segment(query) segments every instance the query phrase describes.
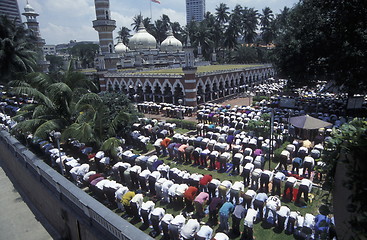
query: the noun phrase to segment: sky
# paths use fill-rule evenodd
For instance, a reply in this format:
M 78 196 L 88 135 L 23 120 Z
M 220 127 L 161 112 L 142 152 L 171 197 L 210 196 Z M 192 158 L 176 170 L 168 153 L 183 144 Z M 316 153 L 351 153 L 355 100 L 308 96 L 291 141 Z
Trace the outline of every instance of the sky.
M 67 43 L 71 40 L 82 41 L 98 41 L 98 35 L 92 26 L 92 21 L 96 19 L 94 4 L 94 0 L 28 0 L 30 4 L 39 15 L 38 20 L 40 27 L 41 35 L 45 40 L 47 44 L 56 44 Z M 150 5 L 152 9 L 152 21 L 157 20 L 164 14 L 168 15 L 172 23 L 178 21 L 182 26 L 186 25 L 186 17 L 185 0 L 160 0 L 161 4 L 154 3 L 150 3 L 150 0 L 110 0 L 111 18 L 115 20 L 117 26 L 114 32 L 116 38 L 118 29 L 123 26 L 132 29 L 131 25 L 133 17 L 141 13 L 145 17 L 150 17 Z M 206 10 L 215 13 L 215 9 L 221 2 L 226 3 L 231 11 L 237 3 L 244 7 L 252 7 L 256 9 L 260 12 L 264 7 L 270 7 L 276 15 L 284 6 L 291 7 L 299 0 L 206 0 Z M 20 11 L 22 14 L 27 0 L 18 0 Z M 25 21 L 24 15 L 22 20 Z

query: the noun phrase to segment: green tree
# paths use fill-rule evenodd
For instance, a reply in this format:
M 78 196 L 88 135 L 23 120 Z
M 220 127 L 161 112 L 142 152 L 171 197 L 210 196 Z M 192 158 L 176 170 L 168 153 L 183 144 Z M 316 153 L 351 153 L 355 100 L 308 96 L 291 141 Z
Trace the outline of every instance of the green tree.
M 96 57 L 99 50 L 99 46 L 100 45 L 87 43 L 88 44 L 77 44 L 71 48 L 70 52 L 75 59 L 79 59 L 77 60 L 80 61 L 82 68 L 89 68 L 94 67 L 94 60 Z
M 138 15 L 134 16 L 133 21 L 134 22 L 130 25 L 133 26 L 133 30 L 135 30 L 137 32 L 140 25 L 143 21 L 143 15 L 142 17 L 141 13 Z
M 229 18 L 230 11 L 229 13 L 228 9 L 229 11 L 229 7 L 224 3 L 220 3 L 220 4 L 216 9 L 216 19 L 218 20 L 219 24 L 222 24 L 228 22 Z
M 239 46 L 237 46 L 235 53 L 234 59 L 236 63 L 253 63 L 258 62 L 258 55 L 255 47 Z
M 256 30 L 257 30 L 258 20 L 258 11 L 253 8 L 249 8 L 245 7 L 243 11 L 243 25 L 244 23 L 243 30 L 243 37 L 246 43 L 250 44 L 254 43 L 255 39 L 257 35 Z
M 288 78 L 295 84 L 312 84 L 314 80 L 324 79 L 327 80 L 333 80 L 338 86 L 342 86 L 350 93 L 362 93 L 366 91 L 365 77 L 367 73 L 366 67 L 367 63 L 366 51 L 367 47 L 367 2 L 354 0 L 352 1 L 330 1 L 303 0 L 291 9 L 286 22 L 288 25 L 281 34 L 277 37 L 275 53 L 276 59 L 275 63 L 278 68 L 279 72 L 283 76 Z
M 126 45 L 128 45 L 129 41 L 130 36 L 131 38 L 130 29 L 127 29 L 129 28 L 123 26 L 123 28 L 122 26 L 118 32 L 118 37 L 121 38 L 122 42 Z
M 267 7 L 262 10 L 262 14 L 260 16 L 260 22 L 261 28 L 259 29 L 263 32 L 261 34 L 263 42 L 266 44 L 268 44 L 272 42 L 273 41 L 274 33 L 273 24 L 274 16 L 272 10 L 268 7 Z
M 47 55 L 45 56 L 46 60 L 50 62 L 49 71 L 52 72 L 57 72 L 63 69 L 64 65 L 64 62 L 63 57 L 54 55 Z
M 36 67 L 37 63 L 37 53 L 33 43 L 33 39 L 31 37 L 22 26 L 16 25 L 14 21 L 11 21 L 6 18 L 6 16 L 0 16 L 0 71 L 1 73 L 0 78 L 0 82 L 7 82 L 11 81 L 18 72 L 28 73 L 34 71 Z

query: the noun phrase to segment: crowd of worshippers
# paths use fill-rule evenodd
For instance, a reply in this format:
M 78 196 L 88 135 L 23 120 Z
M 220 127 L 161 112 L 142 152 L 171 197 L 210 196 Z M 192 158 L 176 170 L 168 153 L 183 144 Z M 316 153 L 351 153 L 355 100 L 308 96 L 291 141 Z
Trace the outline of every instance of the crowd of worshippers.
M 155 143 L 157 139 L 163 139 L 166 137 L 174 135 L 174 130 L 176 127 L 176 123 L 170 123 L 163 121 L 159 121 L 155 119 L 139 118 L 139 122 L 133 124 L 132 128 L 132 132 L 130 134 L 130 139 L 126 139 L 128 144 L 131 144 L 138 149 L 144 151 L 142 152 L 147 152 L 147 143 Z
M 162 115 L 166 117 L 175 118 L 184 118 L 184 116 L 191 116 L 194 112 L 194 107 L 181 105 L 177 105 L 168 103 L 160 103 L 148 102 L 144 102 L 142 103 L 138 103 L 137 106 L 139 112 L 149 114 Z
M 280 78 L 278 83 L 267 83 L 261 84 L 254 86 L 252 90 L 251 91 L 256 95 L 262 96 L 266 96 L 273 95 L 283 90 L 283 89 L 287 83 L 287 80 L 281 79 Z
M 111 160 L 102 150 L 93 155 L 90 148 L 75 140 L 68 142 L 75 149 L 82 149 L 84 155 L 91 154 L 94 164 L 58 151 L 54 144 L 47 141 L 42 141 L 37 143 L 55 162 L 61 169 L 63 173 L 80 186 L 87 186 L 101 202 L 121 209 L 127 217 L 140 221 L 147 227 L 151 225 L 153 229 L 150 234 L 155 237 L 163 233 L 164 239 L 211 239 L 214 234 L 214 239 L 227 239 L 231 236 L 242 234 L 242 239 L 252 239 L 254 223 L 261 220 L 274 225 L 278 228 L 305 239 L 311 235 L 326 234 L 331 224 L 331 219 L 326 216 L 314 216 L 310 214 L 302 216 L 296 212 L 292 212 L 287 206 L 281 206 L 281 195 L 291 201 L 300 202 L 302 196 L 306 204 L 309 200 L 308 196 L 313 187 L 312 181 L 306 178 L 292 174 L 287 171 L 274 171 L 264 170 L 262 160 L 256 163 L 255 158 L 261 159 L 261 146 L 268 141 L 253 137 L 243 141 L 244 137 L 239 145 L 226 143 L 225 151 L 215 143 L 213 147 L 200 136 L 193 138 L 178 134 L 174 134 L 171 141 L 169 137 L 158 138 L 154 143 L 158 155 L 147 156 L 135 154 L 131 150 L 124 151 L 122 147 L 118 147 L 118 161 Z M 239 161 L 239 167 L 232 170 L 243 176 L 243 181 L 236 181 L 213 179 L 209 172 L 204 175 L 173 168 L 158 158 L 161 154 L 170 156 L 177 161 L 188 161 L 188 163 L 201 164 L 210 169 L 213 158 L 215 163 L 212 167 L 216 169 L 224 169 L 228 162 L 235 164 Z M 305 140 L 302 144 L 296 142 L 290 144 L 282 155 L 286 156 L 286 165 L 293 156 L 304 161 L 304 168 L 311 157 L 311 152 L 316 159 L 323 149 L 318 147 L 311 150 L 311 145 Z M 158 200 L 177 206 L 181 204 L 184 210 L 175 216 L 166 213 L 166 209 L 154 206 Z M 202 219 L 209 214 L 209 220 L 207 224 L 200 224 Z M 218 223 L 218 219 L 220 223 L 215 236 L 213 229 Z M 231 229 L 227 220 L 232 217 Z M 150 200 L 144 202 L 144 196 L 149 196 Z M 192 142 L 190 151 L 186 152 L 189 147 Z
M 306 239 L 312 235 L 316 238 L 321 234 L 327 234 L 332 224 L 332 219 L 325 215 L 314 216 L 309 213 L 302 217 L 297 211 L 291 211 L 288 206 L 281 203 L 281 196 L 288 201 L 299 202 L 303 194 L 304 201 L 308 201 L 308 193 L 312 191 L 313 185 L 309 179 L 305 178 L 299 181 L 293 176 L 287 176 L 281 171 L 273 171 L 257 169 L 250 171 L 250 181 L 245 180 L 249 176 L 244 174 L 244 181 L 237 181 L 214 179 L 210 173 L 204 175 L 181 170 L 163 162 L 157 155 L 147 156 L 134 154 L 129 150 L 125 151 L 119 150 L 119 161 L 113 164 L 103 151 L 98 151 L 93 157 L 95 162 L 105 166 L 111 165 L 111 168 L 95 168 L 86 163 L 82 164 L 77 162 L 81 161 L 65 155 L 61 157 L 65 167 L 66 174 L 79 185 L 84 187 L 88 186 L 98 200 L 124 212 L 124 216 L 138 222 L 142 221 L 146 228 L 152 226 L 151 236 L 156 237 L 162 235 L 164 239 L 213 239 L 229 239 L 229 236 L 238 236 L 242 234 L 241 239 L 253 239 L 253 224 L 259 221 L 263 221 L 302 239 Z M 156 207 L 157 200 L 175 206 L 181 206 L 183 210 L 175 216 L 166 212 L 166 208 Z M 55 154 L 56 162 L 60 164 L 56 147 L 49 150 L 49 153 Z M 296 198 L 292 195 L 298 184 L 298 192 Z M 209 216 L 208 223 L 203 223 L 202 218 Z M 232 227 L 229 226 L 229 218 L 232 218 Z M 219 225 L 215 234 L 214 229 L 218 224 L 219 219 Z M 149 200 L 144 201 L 145 196 L 149 196 Z M 268 189 L 271 181 L 273 187 Z M 105 169 L 112 170 L 106 173 Z

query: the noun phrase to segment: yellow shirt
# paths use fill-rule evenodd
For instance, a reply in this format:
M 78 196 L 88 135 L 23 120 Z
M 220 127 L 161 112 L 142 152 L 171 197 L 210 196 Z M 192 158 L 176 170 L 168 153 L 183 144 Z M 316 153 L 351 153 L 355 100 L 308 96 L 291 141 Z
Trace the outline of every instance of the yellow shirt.
M 135 196 L 135 192 L 131 191 L 128 192 L 122 196 L 121 201 L 122 204 L 126 206 L 130 206 L 130 200 Z

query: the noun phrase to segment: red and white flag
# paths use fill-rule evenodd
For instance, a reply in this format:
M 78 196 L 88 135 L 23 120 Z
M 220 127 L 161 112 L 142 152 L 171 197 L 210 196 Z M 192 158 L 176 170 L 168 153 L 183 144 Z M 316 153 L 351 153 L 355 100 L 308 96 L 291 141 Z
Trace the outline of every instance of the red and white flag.
M 156 3 L 160 4 L 160 1 L 156 0 L 152 0 L 150 1 Z

